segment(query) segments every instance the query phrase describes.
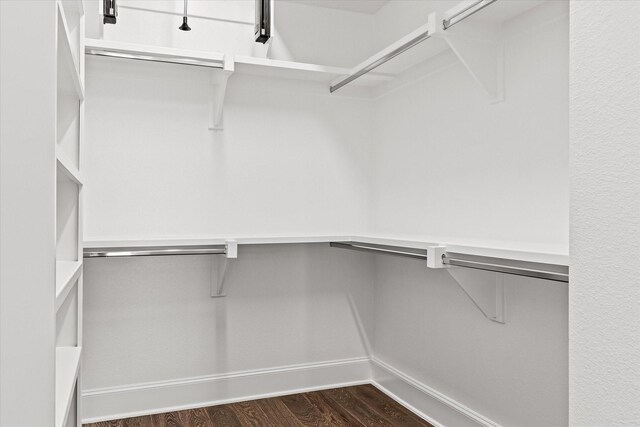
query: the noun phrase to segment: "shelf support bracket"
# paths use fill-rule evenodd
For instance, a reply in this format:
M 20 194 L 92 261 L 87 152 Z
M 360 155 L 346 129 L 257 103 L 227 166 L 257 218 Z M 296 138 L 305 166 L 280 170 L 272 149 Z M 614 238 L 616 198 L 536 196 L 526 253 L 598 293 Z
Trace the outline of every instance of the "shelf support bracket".
M 505 319 L 504 314 L 505 306 L 504 283 L 504 274 L 493 272 L 452 267 L 444 264 L 443 259 L 446 253 L 446 246 L 432 246 L 427 248 L 427 267 L 436 269 L 445 268 L 467 296 L 486 318 L 494 322 L 505 324 Z
M 228 268 L 231 260 L 237 258 L 237 241 L 233 240 L 228 240 L 225 244 L 226 251 L 224 257 L 216 256 L 212 256 L 211 277 L 211 297 L 216 298 L 225 297 L 224 290 L 225 279 L 227 274 Z
M 481 87 L 493 102 L 499 102 L 504 101 L 504 52 L 501 34 L 498 26 L 494 24 L 469 21 L 444 29 L 445 17 L 439 13 L 434 13 L 436 21 L 436 35 L 445 41 L 473 78 Z
M 476 270 L 469 270 L 464 268 L 448 267 L 447 271 L 477 308 L 478 308 L 487 319 L 497 323 L 505 324 L 505 313 L 504 274 L 500 273 Z
M 228 79 L 234 72 L 234 56 L 229 54 L 225 54 L 223 67 L 220 71 L 219 69 L 212 70 L 210 91 L 211 89 L 209 107 L 210 111 L 209 118 L 209 130 L 223 130 L 223 109 Z

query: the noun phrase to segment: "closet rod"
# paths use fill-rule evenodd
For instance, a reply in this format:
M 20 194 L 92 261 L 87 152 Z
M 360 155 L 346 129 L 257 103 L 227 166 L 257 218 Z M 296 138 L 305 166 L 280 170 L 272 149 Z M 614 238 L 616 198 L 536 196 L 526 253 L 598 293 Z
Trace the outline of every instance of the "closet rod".
M 149 247 L 109 248 L 84 248 L 83 258 L 111 257 L 123 257 L 146 256 L 190 255 L 226 254 L 226 249 L 224 245 L 219 246 L 198 246 L 182 247 L 178 246 L 174 247 Z
M 213 60 L 209 61 L 202 59 L 198 59 L 176 56 L 151 55 L 147 54 L 146 55 L 130 52 L 121 52 L 117 50 L 113 50 L 92 48 L 93 49 L 87 49 L 86 53 L 91 55 L 113 57 L 118 58 L 135 60 L 156 62 L 196 66 L 221 69 L 225 67 L 222 62 Z
M 443 21 L 443 29 L 446 30 L 451 27 L 469 17 L 473 15 L 483 9 L 487 6 L 493 3 L 498 0 L 479 0 L 451 16 Z M 456 20 L 459 16 L 461 18 Z
M 510 265 L 506 263 L 500 263 L 500 261 L 518 261 L 499 258 L 460 254 L 455 254 L 470 257 L 477 257 L 477 260 L 458 258 L 446 252 L 442 257 L 443 264 L 458 267 L 476 269 L 501 273 L 542 279 L 561 282 L 569 282 L 568 268 L 566 273 L 557 271 L 538 269 L 520 266 Z M 339 248 L 348 249 L 366 252 L 379 253 L 413 258 L 425 260 L 427 259 L 426 249 L 423 250 L 411 248 L 370 244 L 357 242 L 331 242 L 329 246 Z M 528 265 L 534 264 L 544 266 L 549 264 L 527 262 Z
M 330 86 L 330 92 L 332 93 L 346 85 L 390 60 L 420 43 L 430 37 L 428 30 L 425 30 L 417 35 L 413 38 L 380 58 L 364 66 L 352 74 L 346 77 L 335 84 Z
M 348 249 L 365 252 L 383 253 L 393 255 L 418 259 L 427 260 L 427 254 L 416 249 L 404 248 L 397 249 L 382 245 L 366 244 L 362 244 L 354 242 L 330 242 L 330 246 L 338 248 Z
M 502 273 L 535 278 L 568 283 L 569 277 L 568 273 L 549 271 L 504 265 L 453 258 L 445 254 L 443 257 L 443 264 L 459 267 L 475 269 Z

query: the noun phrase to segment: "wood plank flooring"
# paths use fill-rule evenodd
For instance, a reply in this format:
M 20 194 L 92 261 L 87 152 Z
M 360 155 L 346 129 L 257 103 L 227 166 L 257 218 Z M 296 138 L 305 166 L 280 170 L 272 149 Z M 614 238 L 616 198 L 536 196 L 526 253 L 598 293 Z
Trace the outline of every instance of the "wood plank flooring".
M 387 396 L 372 385 L 356 386 L 235 403 L 196 409 L 89 424 L 84 427 L 250 427 L 276 426 L 289 427 L 315 427 L 330 426 L 335 427 L 370 426 L 383 427 L 387 426 L 428 427 L 434 427 Z

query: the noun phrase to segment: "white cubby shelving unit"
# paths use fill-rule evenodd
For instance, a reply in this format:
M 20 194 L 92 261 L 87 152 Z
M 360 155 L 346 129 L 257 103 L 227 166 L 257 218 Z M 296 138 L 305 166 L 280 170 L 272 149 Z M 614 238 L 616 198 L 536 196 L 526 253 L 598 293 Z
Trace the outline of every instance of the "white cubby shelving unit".
M 57 69 L 56 148 L 56 264 L 55 287 L 56 330 L 55 345 L 55 427 L 81 426 L 81 418 L 79 393 L 81 389 L 82 321 L 82 189 L 83 181 L 80 173 L 83 132 L 84 97 L 84 9 L 82 0 L 63 1 L 57 3 Z

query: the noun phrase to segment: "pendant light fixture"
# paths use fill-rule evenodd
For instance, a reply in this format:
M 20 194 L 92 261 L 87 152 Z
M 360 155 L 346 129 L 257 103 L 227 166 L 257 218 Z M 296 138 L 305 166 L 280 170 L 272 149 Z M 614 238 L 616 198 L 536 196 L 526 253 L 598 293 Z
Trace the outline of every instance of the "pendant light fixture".
M 187 21 L 187 0 L 184 0 L 184 9 L 182 25 L 179 28 L 179 30 L 184 31 L 190 31 L 191 29 L 188 24 Z

